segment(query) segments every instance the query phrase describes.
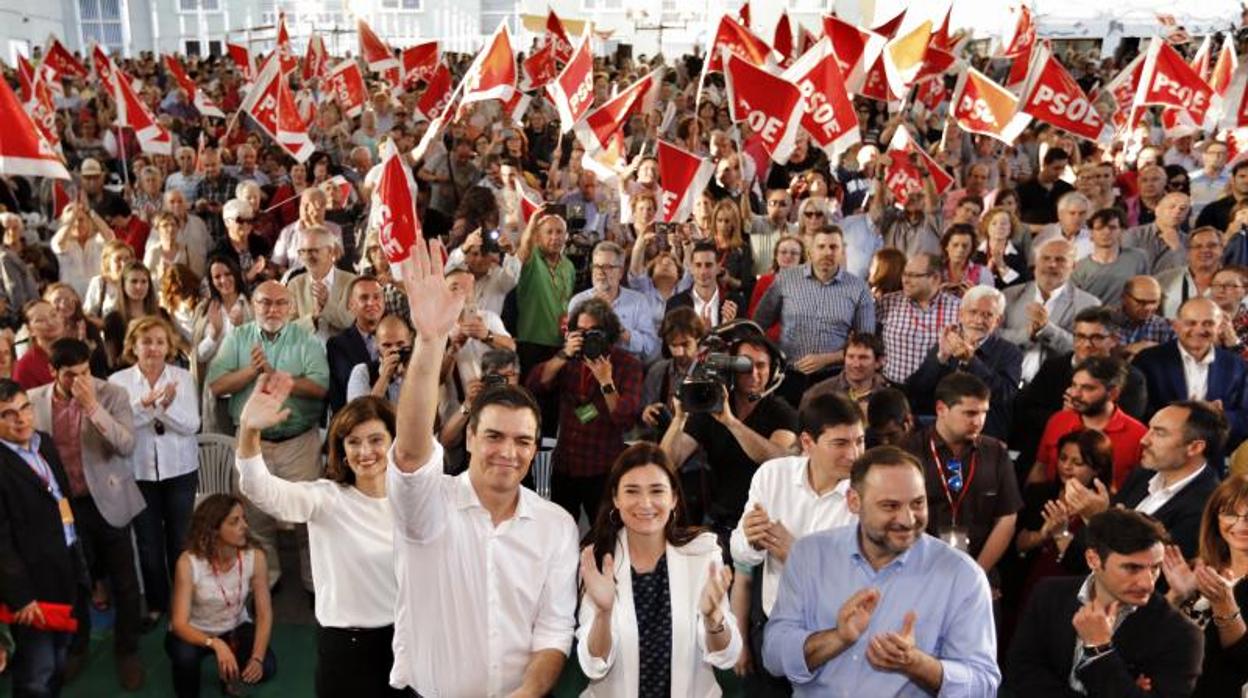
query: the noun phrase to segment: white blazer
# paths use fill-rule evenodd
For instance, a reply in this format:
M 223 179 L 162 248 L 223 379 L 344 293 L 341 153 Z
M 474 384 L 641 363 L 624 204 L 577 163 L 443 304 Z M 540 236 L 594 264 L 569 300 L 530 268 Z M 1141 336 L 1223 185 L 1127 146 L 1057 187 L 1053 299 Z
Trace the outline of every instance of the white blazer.
M 713 698 L 722 694 L 712 668 L 731 669 L 740 656 L 742 640 L 726 594 L 721 605 L 726 630 L 730 633 L 729 645 L 719 652 L 709 652 L 705 644 L 705 633 L 698 609 L 698 604 L 711 562 L 722 563 L 722 555 L 714 534 L 704 533 L 681 548 L 667 545 L 666 560 L 671 598 L 672 631 L 671 636 L 671 695 L 676 697 Z M 588 648 L 588 640 L 596 610 L 593 602 L 582 595 L 577 633 L 579 664 L 591 683 L 580 696 L 624 697 L 636 696 L 639 677 L 638 631 L 631 582 L 631 562 L 628 551 L 627 531 L 621 530 L 614 555 L 616 586 L 616 601 L 612 610 L 612 648 L 606 659 L 591 657 Z

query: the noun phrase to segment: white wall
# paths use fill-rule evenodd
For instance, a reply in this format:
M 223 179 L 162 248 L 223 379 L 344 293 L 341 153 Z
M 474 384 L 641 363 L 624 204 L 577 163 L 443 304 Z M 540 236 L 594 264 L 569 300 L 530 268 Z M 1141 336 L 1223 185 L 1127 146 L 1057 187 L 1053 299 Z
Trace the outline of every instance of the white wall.
M 66 15 L 72 20 L 73 14 L 65 15 L 67 11 L 72 13 L 73 6 L 59 0 L 48 2 L 34 2 L 34 0 L 0 0 L 0 57 L 11 66 L 14 65 L 17 45 L 33 47 L 44 45 L 48 34 L 66 35 Z

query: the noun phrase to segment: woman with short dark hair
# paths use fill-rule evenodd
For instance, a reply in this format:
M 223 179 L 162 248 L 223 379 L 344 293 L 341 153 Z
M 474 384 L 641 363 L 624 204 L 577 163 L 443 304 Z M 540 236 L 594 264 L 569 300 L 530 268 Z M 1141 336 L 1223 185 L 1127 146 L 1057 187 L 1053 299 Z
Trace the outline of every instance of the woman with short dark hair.
M 309 482 L 289 482 L 270 473 L 261 448 L 261 431 L 280 425 L 288 413 L 282 406 L 294 385 L 291 376 L 279 373 L 262 375 L 241 413 L 237 457 L 240 491 L 257 508 L 279 520 L 307 524 L 315 593 L 318 651 L 315 683 L 318 696 L 402 696 L 389 687 L 397 583 L 394 570 L 393 517 L 386 491 L 387 455 L 396 429 L 393 406 L 381 398 L 367 396 L 353 400 L 335 414 L 328 431 L 329 460 L 325 478 Z

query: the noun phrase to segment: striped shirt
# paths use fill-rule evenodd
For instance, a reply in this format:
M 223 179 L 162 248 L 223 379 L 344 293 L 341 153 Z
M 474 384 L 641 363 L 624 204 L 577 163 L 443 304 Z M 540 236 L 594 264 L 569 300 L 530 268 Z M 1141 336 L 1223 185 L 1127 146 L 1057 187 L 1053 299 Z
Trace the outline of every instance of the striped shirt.
M 874 301 L 866 282 L 840 268 L 829 282 L 822 282 L 815 277 L 810 263 L 797 267 L 781 270 L 757 307 L 753 320 L 763 327 L 769 327 L 779 319 L 781 326 L 781 346 L 789 361 L 795 361 L 809 354 L 836 352 L 844 348 L 850 331 L 874 332 L 876 328 Z
M 886 360 L 882 374 L 888 379 L 896 383 L 904 383 L 922 364 L 932 346 L 937 344 L 944 326 L 957 324 L 960 302 L 958 297 L 941 290 L 931 298 L 926 309 L 922 308 L 902 291 L 895 291 L 882 297 L 878 308 L 881 334 L 885 347 Z

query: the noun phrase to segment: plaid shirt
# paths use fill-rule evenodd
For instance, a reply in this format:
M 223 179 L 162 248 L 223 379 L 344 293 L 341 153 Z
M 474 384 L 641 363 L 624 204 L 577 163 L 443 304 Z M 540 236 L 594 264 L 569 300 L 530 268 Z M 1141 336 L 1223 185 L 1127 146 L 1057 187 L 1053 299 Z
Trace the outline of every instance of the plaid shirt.
M 609 411 L 598 382 L 585 363 L 579 360 L 567 361 L 550 384 L 543 386 L 540 381 L 541 364 L 530 373 L 527 385 L 534 393 L 557 391 L 559 396 L 559 438 L 552 457 L 554 470 L 560 474 L 579 477 L 605 475 L 616 458 L 626 447 L 624 436 L 634 425 L 640 413 L 643 370 L 641 362 L 619 346 L 611 349 L 612 379 L 618 397 L 615 412 Z M 592 406 L 597 413 L 582 423 L 588 405 Z
M 841 268 L 831 280 L 825 283 L 815 278 L 810 263 L 801 266 L 781 270 L 755 310 L 754 319 L 761 327 L 769 327 L 777 321 L 781 324 L 781 347 L 790 361 L 796 361 L 810 354 L 837 352 L 844 348 L 851 331 L 871 332 L 876 329 L 874 300 L 865 282 Z
M 941 331 L 945 325 L 957 324 L 960 305 L 960 298 L 942 290 L 933 296 L 925 311 L 901 290 L 884 295 L 879 302 L 878 313 L 887 359 L 883 371 L 884 377 L 895 383 L 904 383 L 923 362 L 930 348 L 938 343 Z
M 1130 344 L 1141 341 L 1151 341 L 1159 344 L 1167 342 L 1175 338 L 1175 333 L 1169 321 L 1155 313 L 1143 322 L 1135 322 L 1123 316 L 1119 317 L 1120 324 L 1119 339 L 1121 344 Z

